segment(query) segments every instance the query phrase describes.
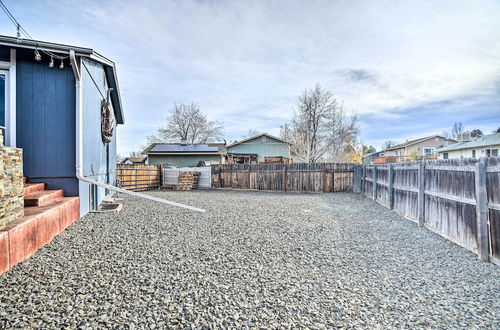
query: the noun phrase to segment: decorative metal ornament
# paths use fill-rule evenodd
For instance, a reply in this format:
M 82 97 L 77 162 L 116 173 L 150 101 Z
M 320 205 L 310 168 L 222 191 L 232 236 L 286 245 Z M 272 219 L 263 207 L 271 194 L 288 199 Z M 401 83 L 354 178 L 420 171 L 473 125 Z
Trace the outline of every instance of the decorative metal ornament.
M 37 61 L 41 61 L 42 58 L 41 55 L 37 49 L 35 51 L 35 60 Z

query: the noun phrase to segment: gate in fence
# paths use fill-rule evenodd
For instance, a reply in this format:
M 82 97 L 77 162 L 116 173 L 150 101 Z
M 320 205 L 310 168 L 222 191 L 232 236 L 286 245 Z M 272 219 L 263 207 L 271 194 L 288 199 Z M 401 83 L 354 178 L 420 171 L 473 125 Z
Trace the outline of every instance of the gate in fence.
M 185 168 L 163 168 L 163 181 L 162 185 L 177 185 L 178 181 L 179 173 L 182 172 L 200 172 L 200 175 L 198 185 L 199 188 L 211 188 L 211 167 L 199 167 L 189 168 Z
M 353 191 L 362 193 L 390 209 L 432 231 L 477 254 L 481 260 L 491 262 L 500 265 L 500 158 L 491 157 L 480 159 L 458 159 L 375 165 L 356 165 Z

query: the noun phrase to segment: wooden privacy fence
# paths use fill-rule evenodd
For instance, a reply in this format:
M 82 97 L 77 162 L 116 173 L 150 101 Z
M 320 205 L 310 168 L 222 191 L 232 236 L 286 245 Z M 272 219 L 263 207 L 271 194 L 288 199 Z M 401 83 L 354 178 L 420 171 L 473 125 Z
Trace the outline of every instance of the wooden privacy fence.
M 234 164 L 212 165 L 212 186 L 219 188 L 233 188 L 278 191 L 309 192 L 325 192 L 348 191 L 352 191 L 353 164 L 347 163 L 316 163 L 312 164 L 302 163 L 296 163 L 292 164 Z
M 477 254 L 480 259 L 500 265 L 500 158 L 492 157 L 491 158 L 439 160 L 419 162 L 376 165 L 356 165 L 353 190 L 366 195 L 390 209 L 432 231 Z
M 125 189 L 136 191 L 142 191 L 156 189 L 160 187 L 161 165 L 129 164 L 117 164 L 117 170 L 116 168 L 118 182 L 119 186 Z

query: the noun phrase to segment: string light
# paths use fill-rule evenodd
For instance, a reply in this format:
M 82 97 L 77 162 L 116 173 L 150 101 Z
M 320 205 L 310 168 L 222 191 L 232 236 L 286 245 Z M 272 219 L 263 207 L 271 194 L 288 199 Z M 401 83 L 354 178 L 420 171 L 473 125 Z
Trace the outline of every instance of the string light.
M 62 58 L 61 61 L 59 68 L 61 69 L 64 69 L 64 62 Z
M 35 49 L 35 60 L 37 61 L 41 61 L 42 58 L 40 53 L 39 53 L 38 49 Z
M 9 18 L 16 28 L 17 34 L 16 42 L 20 44 L 23 43 L 23 35 L 28 39 L 33 41 L 36 47 L 34 56 L 36 61 L 41 61 L 41 55 L 39 50 L 43 53 L 51 57 L 51 62 L 49 63 L 49 67 L 53 68 L 54 64 L 53 59 L 59 59 L 62 61 L 70 56 L 63 56 L 57 55 L 45 49 L 38 43 L 34 39 L 20 24 L 5 5 L 2 0 L 0 0 L 0 9 L 3 10 L 7 17 Z M 64 64 L 62 62 L 59 68 L 64 68 Z

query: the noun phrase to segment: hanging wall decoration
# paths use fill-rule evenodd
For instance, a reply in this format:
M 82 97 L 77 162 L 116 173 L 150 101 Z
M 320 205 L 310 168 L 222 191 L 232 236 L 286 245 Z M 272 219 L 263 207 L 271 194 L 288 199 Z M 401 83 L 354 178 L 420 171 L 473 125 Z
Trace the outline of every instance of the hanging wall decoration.
M 105 99 L 102 99 L 101 106 L 101 130 L 102 142 L 106 145 L 110 143 L 113 135 L 113 131 L 115 126 L 115 120 L 114 111 L 111 103 Z

